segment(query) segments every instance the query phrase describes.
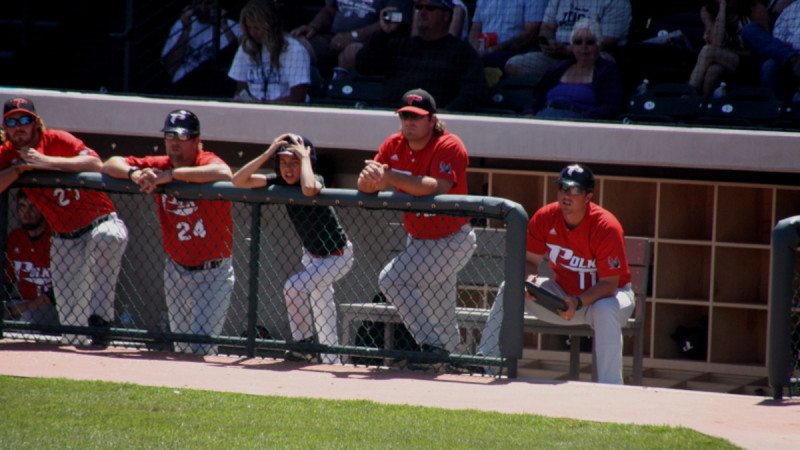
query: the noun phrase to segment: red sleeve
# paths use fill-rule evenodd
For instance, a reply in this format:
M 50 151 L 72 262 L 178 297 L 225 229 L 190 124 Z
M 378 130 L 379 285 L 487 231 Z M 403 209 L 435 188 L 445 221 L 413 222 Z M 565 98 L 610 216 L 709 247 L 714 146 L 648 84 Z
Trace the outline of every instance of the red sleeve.
M 468 158 L 466 150 L 462 142 L 451 135 L 446 138 L 441 140 L 437 150 L 432 158 L 431 163 L 429 176 L 439 179 L 445 179 L 451 181 L 455 186 L 460 181 L 465 182 L 465 180 L 458 180 L 458 173 L 465 173 L 468 162 Z
M 598 278 L 602 278 L 614 276 L 622 276 L 627 264 L 625 253 L 623 230 L 618 222 L 610 220 L 603 220 L 603 227 L 599 227 L 595 235 L 591 237 L 590 242 L 594 243 L 595 247 L 592 251 L 596 255 L 597 273 Z
M 70 133 L 62 130 L 50 130 L 50 133 L 44 134 L 41 146 L 45 154 L 68 157 L 75 156 L 91 156 L 99 158 L 99 155 L 93 150 L 87 147 L 83 141 Z
M 198 166 L 203 166 L 207 165 L 218 164 L 227 165 L 227 163 L 215 154 L 210 152 L 203 152 L 199 154 L 197 160 Z
M 6 145 L 0 147 L 0 170 L 7 168 L 11 166 L 14 159 L 19 158 L 19 153 Z
M 529 222 L 527 228 L 526 251 L 537 254 L 547 254 L 546 237 L 547 221 L 544 212 L 544 208 L 539 208 Z

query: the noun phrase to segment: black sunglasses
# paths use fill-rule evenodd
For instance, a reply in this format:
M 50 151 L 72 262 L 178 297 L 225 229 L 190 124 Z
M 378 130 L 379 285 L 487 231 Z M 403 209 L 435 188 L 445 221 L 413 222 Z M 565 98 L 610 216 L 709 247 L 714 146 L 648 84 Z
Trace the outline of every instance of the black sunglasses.
M 411 112 L 405 111 L 403 111 L 398 113 L 400 119 L 405 120 L 419 120 L 427 116 L 423 115 L 422 115 Z
M 573 196 L 585 194 L 587 191 L 579 186 L 570 186 L 563 183 L 558 183 L 558 189 L 562 192 Z
M 415 4 L 414 9 L 418 11 L 420 10 L 424 10 L 428 12 L 434 11 L 437 10 L 444 10 L 445 8 L 433 5 L 429 5 Z
M 597 42 L 596 39 L 590 39 L 592 38 L 588 39 L 577 39 L 572 41 L 572 45 L 581 46 L 583 45 L 592 46 L 596 45 Z
M 13 128 L 19 126 L 26 126 L 31 124 L 35 122 L 35 118 L 29 115 L 25 115 L 18 118 L 9 118 L 5 119 L 5 125 L 10 128 Z
M 185 131 L 167 131 L 163 133 L 166 140 L 172 140 L 187 141 L 197 136 L 199 134 Z

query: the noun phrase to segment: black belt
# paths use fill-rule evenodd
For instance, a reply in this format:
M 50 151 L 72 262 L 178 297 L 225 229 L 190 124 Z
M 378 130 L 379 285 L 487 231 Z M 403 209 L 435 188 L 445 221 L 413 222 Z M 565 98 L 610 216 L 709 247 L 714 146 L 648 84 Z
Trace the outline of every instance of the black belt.
M 112 219 L 112 213 L 110 213 L 99 217 L 86 226 L 77 230 L 71 232 L 65 233 L 55 233 L 58 238 L 65 239 L 76 239 L 82 236 L 100 224 Z
M 184 265 L 176 262 L 176 263 L 187 271 L 192 271 L 207 270 L 219 268 L 222 264 L 224 260 L 222 259 L 217 259 L 215 260 L 210 260 L 203 263 L 199 265 L 191 266 Z

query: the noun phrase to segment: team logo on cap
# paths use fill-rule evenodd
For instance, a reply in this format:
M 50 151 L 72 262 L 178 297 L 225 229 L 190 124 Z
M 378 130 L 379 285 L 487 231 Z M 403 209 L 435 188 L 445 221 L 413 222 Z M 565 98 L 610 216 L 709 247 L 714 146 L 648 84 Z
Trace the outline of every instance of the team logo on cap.
M 412 105 L 417 102 L 421 102 L 423 101 L 423 97 L 417 94 L 409 94 L 406 98 L 408 105 Z
M 11 100 L 7 103 L 13 104 L 15 108 L 19 108 L 23 105 L 24 105 L 28 104 L 28 100 L 23 98 L 15 98 Z
M 170 123 L 175 124 L 179 120 L 186 120 L 187 116 L 185 111 L 179 111 L 171 113 L 170 114 Z
M 576 164 L 575 165 L 571 165 L 566 168 L 568 176 L 572 176 L 576 173 L 580 174 L 584 172 L 584 169 L 580 166 Z

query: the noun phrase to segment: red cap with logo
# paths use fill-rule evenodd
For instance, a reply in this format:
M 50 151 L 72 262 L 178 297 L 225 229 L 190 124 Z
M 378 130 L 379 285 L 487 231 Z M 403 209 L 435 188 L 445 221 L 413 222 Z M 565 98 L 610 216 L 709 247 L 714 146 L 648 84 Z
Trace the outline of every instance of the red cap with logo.
M 7 100 L 4 104 L 4 118 L 11 114 L 18 112 L 24 112 L 33 116 L 38 117 L 36 113 L 35 107 L 33 103 L 30 99 L 24 98 L 18 97 L 20 98 L 14 98 Z

